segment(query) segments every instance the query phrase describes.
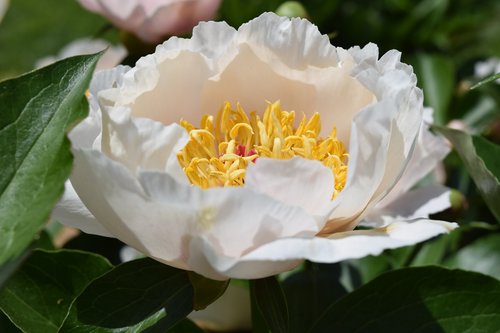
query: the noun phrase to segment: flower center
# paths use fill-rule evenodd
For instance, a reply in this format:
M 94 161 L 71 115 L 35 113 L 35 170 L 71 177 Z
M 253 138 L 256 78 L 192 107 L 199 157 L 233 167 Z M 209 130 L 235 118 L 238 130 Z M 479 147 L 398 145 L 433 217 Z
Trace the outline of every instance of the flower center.
M 308 121 L 304 114 L 296 129 L 293 125 L 295 118 L 295 111 L 283 111 L 279 102 L 269 103 L 261 119 L 254 111 L 248 116 L 238 103 L 234 111 L 229 102 L 225 103 L 215 118 L 210 115 L 205 115 L 201 120 L 200 128 L 196 128 L 189 122 L 181 119 L 180 123 L 189 133 L 190 139 L 184 148 L 176 154 L 180 164 L 191 183 L 205 189 L 210 187 L 223 186 L 243 186 L 247 165 L 254 162 L 260 157 L 287 159 L 297 156 L 312 160 L 317 160 L 332 171 L 335 179 L 335 185 L 333 198 L 344 188 L 347 176 L 347 165 L 348 155 L 343 144 L 336 136 L 336 128 L 332 130 L 331 134 L 325 138 L 319 138 L 321 127 L 321 121 L 319 113 L 315 113 Z

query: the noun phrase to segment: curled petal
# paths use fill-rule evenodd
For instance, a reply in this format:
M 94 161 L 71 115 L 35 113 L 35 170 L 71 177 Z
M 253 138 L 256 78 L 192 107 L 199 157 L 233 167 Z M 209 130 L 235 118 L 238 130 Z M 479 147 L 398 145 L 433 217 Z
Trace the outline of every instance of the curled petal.
M 87 233 L 108 237 L 113 237 L 96 219 L 93 215 L 82 202 L 76 193 L 73 187 L 68 180 L 65 184 L 65 191 L 62 198 L 53 210 L 52 217 L 59 222 L 72 227 L 77 228 Z
M 136 173 L 141 170 L 159 171 L 163 171 L 167 172 L 181 182 L 186 182 L 186 178 L 179 165 L 177 160 L 176 153 L 188 142 L 188 134 L 180 125 L 174 124 L 167 126 L 149 119 L 141 118 L 130 118 L 126 109 L 115 109 L 113 113 L 103 112 L 103 125 L 101 141 L 101 150 L 109 157 L 127 167 L 132 173 Z
M 356 77 L 376 95 L 377 102 L 367 107 L 354 117 L 351 132 L 349 171 L 346 187 L 334 203 L 330 221 L 323 232 L 327 233 L 339 230 L 348 230 L 353 228 L 373 206 L 391 190 L 401 176 L 407 164 L 418 134 L 423 117 L 423 99 L 421 90 L 416 87 L 416 78 L 410 67 L 399 62 L 400 56 L 398 52 L 389 52 L 379 60 L 376 46 L 370 44 L 363 49 L 355 49 L 350 53 L 341 53 L 341 59 L 352 63 L 356 60 L 360 62 L 352 70 Z M 356 201 L 348 200 L 355 197 Z
M 396 200 L 402 194 L 406 192 L 416 185 L 418 181 L 435 169 L 438 165 L 449 152 L 450 148 L 446 141 L 443 137 L 438 136 L 431 133 L 427 125 L 423 125 L 420 130 L 419 136 L 415 145 L 413 153 L 404 172 L 393 189 L 377 204 L 377 207 L 383 207 Z
M 401 218 L 407 219 L 428 218 L 430 214 L 434 214 L 442 211 L 450 207 L 450 189 L 440 185 L 433 185 L 420 188 L 402 194 L 396 199 L 384 206 L 378 206 L 369 213 L 361 223 L 361 225 L 375 227 L 381 227 Z

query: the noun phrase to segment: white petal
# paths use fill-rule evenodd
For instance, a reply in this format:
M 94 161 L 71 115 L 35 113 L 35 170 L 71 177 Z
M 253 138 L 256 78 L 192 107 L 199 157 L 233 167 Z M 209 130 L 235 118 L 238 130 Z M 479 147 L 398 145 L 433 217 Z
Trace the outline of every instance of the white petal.
M 165 262 L 172 266 L 184 269 L 188 269 L 184 262 L 185 250 L 185 235 L 187 235 L 188 225 L 183 223 L 183 216 L 187 214 L 179 211 L 168 211 L 168 202 L 165 207 L 152 202 L 146 194 L 137 180 L 125 166 L 111 160 L 99 151 L 74 150 L 75 164 L 71 180 L 78 194 L 95 217 L 112 235 L 130 246 L 147 255 L 154 257 L 160 257 Z
M 325 209 L 330 203 L 334 188 L 334 178 L 331 170 L 325 167 L 318 161 L 308 160 L 298 157 L 287 160 L 280 160 L 265 158 L 260 158 L 254 163 L 252 163 L 248 166 L 245 177 L 245 186 L 266 194 L 289 205 L 301 207 L 307 210 L 310 214 L 317 215 L 322 215 L 326 213 Z M 304 191 L 308 191 L 306 195 Z
M 169 126 L 165 126 L 161 123 L 145 118 L 130 118 L 126 109 L 115 109 L 111 112 L 103 112 L 103 127 L 101 140 L 102 144 L 101 150 L 109 157 L 119 162 L 127 167 L 132 173 L 136 173 L 140 170 L 159 171 L 166 171 L 179 181 L 187 183 L 187 179 L 178 162 L 176 154 L 184 147 L 188 140 L 188 135 L 186 130 L 179 125 L 173 124 Z
M 289 238 L 277 240 L 260 247 L 240 258 L 223 257 L 211 251 L 209 247 L 205 247 L 204 258 L 216 271 L 212 272 L 212 277 L 225 276 L 240 278 L 259 278 L 275 274 L 277 270 L 283 271 L 294 267 L 303 259 L 324 263 L 335 263 L 343 260 L 360 258 L 369 255 L 379 255 L 382 251 L 415 244 L 443 233 L 447 233 L 458 226 L 454 223 L 423 219 L 412 221 L 404 221 L 396 222 L 384 228 L 368 230 L 346 232 L 335 234 L 333 238 Z
M 144 257 L 144 255 L 135 249 L 129 246 L 125 245 L 120 250 L 119 255 L 121 262 L 126 262 L 134 260 L 139 258 Z
M 396 52 L 389 52 L 378 61 L 376 49 L 373 45 L 368 45 L 364 50 L 355 49 L 352 58 L 361 57 L 364 53 L 365 57 L 352 71 L 360 81 L 376 94 L 377 102 L 367 107 L 355 116 L 352 124 L 348 178 L 345 188 L 333 203 L 332 221 L 323 232 L 352 229 L 361 218 L 383 197 L 387 194 L 401 176 L 407 163 L 417 136 L 422 121 L 423 103 L 422 92 L 416 86 L 416 78 L 410 67 L 399 62 L 400 53 Z M 348 55 L 344 53 L 341 58 L 345 59 Z
M 451 206 L 450 199 L 450 189 L 440 185 L 433 185 L 420 188 L 402 194 L 396 199 L 389 204 L 384 206 L 378 206 L 369 213 L 361 224 L 366 226 L 379 227 L 386 225 L 402 218 L 407 219 L 426 218 L 430 215 L 445 210 Z
M 104 89 L 108 89 L 121 83 L 123 75 L 129 70 L 129 67 L 123 66 L 118 66 L 112 69 L 99 71 L 95 73 L 91 81 L 89 89 L 89 95 L 88 99 L 89 103 L 89 114 L 84 120 L 79 123 L 70 131 L 69 136 L 73 147 L 78 148 L 83 148 L 87 149 L 95 146 L 97 141 L 99 141 L 101 129 L 101 113 L 99 105 L 97 101 L 97 96 L 100 91 Z
M 64 224 L 81 230 L 87 233 L 108 237 L 113 237 L 95 218 L 82 202 L 76 193 L 73 187 L 68 180 L 65 184 L 65 191 L 62 198 L 55 207 L 52 213 L 52 217 L 57 221 Z
M 268 196 L 245 187 L 219 188 L 211 188 L 206 190 L 190 185 L 179 184 L 166 175 L 161 173 L 143 172 L 140 176 L 140 181 L 151 202 L 158 206 L 164 207 L 165 214 L 178 214 L 176 222 L 189 226 L 189 236 L 194 237 L 201 237 L 208 241 L 211 247 L 222 254 L 234 256 L 238 256 L 275 239 L 296 236 L 311 236 L 319 231 L 318 221 L 299 207 L 288 206 Z M 190 257 L 196 257 L 200 254 L 191 251 Z M 198 267 L 192 266 L 196 271 Z
M 421 129 L 420 134 L 411 158 L 402 176 L 398 181 L 394 188 L 390 192 L 378 205 L 380 207 L 386 206 L 395 200 L 411 188 L 416 185 L 418 181 L 435 169 L 438 165 L 449 152 L 450 148 L 445 139 L 439 136 L 433 135 L 425 125 Z
M 221 22 L 208 22 L 201 24 L 195 28 L 191 39 L 171 38 L 163 44 L 158 46 L 154 54 L 141 58 L 133 69 L 125 75 L 123 83 L 117 88 L 102 92 L 101 97 L 106 105 L 130 106 L 133 116 L 150 118 L 166 124 L 177 122 L 182 118 L 196 124 L 201 120 L 201 98 L 204 87 L 210 77 L 214 75 L 218 70 L 222 55 L 231 56 L 232 52 L 228 50 L 232 44 L 236 31 L 225 23 Z M 209 113 L 216 113 L 222 104 L 223 100 Z
M 350 76 L 350 71 L 335 66 L 337 62 L 336 49 L 330 45 L 326 35 L 321 35 L 315 26 L 305 20 L 297 19 L 291 20 L 267 12 L 239 28 L 236 42 L 237 52 L 225 66 L 220 68 L 220 73 L 210 79 L 203 93 L 203 112 L 212 113 L 226 100 L 235 105 L 238 101 L 244 108 L 261 113 L 266 107 L 266 101 L 281 101 L 283 109 L 296 111 L 299 115 L 303 113 L 310 118 L 314 112 L 320 112 L 323 121 L 321 136 L 327 136 L 336 125 L 340 140 L 348 141 L 350 124 L 355 113 L 373 101 L 373 94 Z M 270 35 L 269 31 L 279 31 Z
M 311 236 L 319 232 L 318 221 L 301 208 L 288 206 L 267 196 L 246 188 L 217 188 L 205 190 L 189 185 L 180 184 L 167 174 L 162 173 L 144 172 L 139 173 L 140 183 L 134 178 L 126 167 L 107 158 L 99 152 L 75 150 L 75 167 L 72 181 L 80 196 L 97 219 L 117 238 L 147 255 L 173 266 L 186 269 L 193 269 L 204 275 L 204 271 L 195 266 L 190 268 L 192 258 L 202 255 L 187 248 L 190 239 L 201 234 L 213 250 L 219 253 L 238 256 L 277 238 L 299 236 Z
M 97 99 L 98 93 L 103 90 L 112 88 L 118 85 L 122 84 L 123 77 L 131 68 L 127 66 L 119 65 L 111 69 L 98 71 L 97 70 L 94 74 L 91 81 L 89 89 L 90 95 Z
M 290 19 L 286 17 L 279 17 L 272 13 L 264 13 L 255 19 L 241 26 L 238 30 L 238 39 L 240 44 L 247 43 L 255 54 L 263 61 L 269 63 L 276 59 L 281 59 L 282 63 L 290 68 L 303 69 L 307 67 L 327 67 L 336 66 L 337 62 L 337 56 L 335 48 L 333 48 L 327 35 L 322 35 L 316 26 L 304 19 L 296 18 Z
M 313 239 L 311 238 L 287 238 L 272 242 L 260 247 L 243 257 L 233 257 L 222 254 L 214 250 L 209 241 L 202 237 L 191 239 L 190 246 L 190 252 L 197 253 L 201 255 L 189 257 L 189 262 L 190 266 L 195 267 L 197 272 L 209 278 L 217 280 L 225 280 L 229 277 L 232 278 L 255 279 L 278 274 L 287 271 L 291 270 L 301 263 L 303 259 L 299 253 L 288 247 L 288 245 L 295 245 L 288 242 L 290 240 L 296 240 Z M 255 251 L 266 252 L 260 258 L 252 259 L 247 256 L 252 255 Z M 293 255 L 298 258 L 288 259 Z

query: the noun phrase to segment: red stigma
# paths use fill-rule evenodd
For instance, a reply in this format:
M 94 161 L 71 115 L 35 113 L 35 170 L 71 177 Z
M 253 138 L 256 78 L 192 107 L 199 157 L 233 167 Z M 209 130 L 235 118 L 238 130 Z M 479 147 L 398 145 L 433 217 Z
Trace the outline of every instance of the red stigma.
M 246 146 L 242 145 L 238 145 L 235 150 L 235 154 L 242 157 L 252 156 L 257 154 L 256 150 L 254 149 L 249 150 L 247 154 L 247 150 Z M 254 163 L 255 163 L 256 159 L 255 159 L 251 161 Z

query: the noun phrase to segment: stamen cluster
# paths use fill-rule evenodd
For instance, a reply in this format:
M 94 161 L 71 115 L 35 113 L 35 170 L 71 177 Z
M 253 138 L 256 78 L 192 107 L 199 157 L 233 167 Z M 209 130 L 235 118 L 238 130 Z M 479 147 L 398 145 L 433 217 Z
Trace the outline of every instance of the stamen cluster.
M 337 139 L 335 127 L 325 139 L 319 138 L 321 127 L 320 113 L 316 113 L 307 121 L 305 114 L 296 128 L 294 127 L 295 111 L 283 111 L 279 101 L 273 103 L 269 103 L 261 119 L 255 112 L 251 112 L 249 118 L 239 103 L 234 111 L 229 102 L 225 102 L 215 119 L 210 115 L 206 115 L 202 118 L 199 129 L 195 127 L 190 123 L 182 119 L 180 123 L 189 133 L 190 139 L 186 146 L 178 153 L 178 159 L 191 183 L 205 189 L 210 187 L 223 186 L 243 186 L 247 165 L 262 157 L 281 159 L 288 159 L 297 156 L 312 160 L 317 160 L 327 167 L 332 170 L 335 180 L 334 198 L 344 188 L 347 176 L 347 165 L 348 155 L 342 142 Z

